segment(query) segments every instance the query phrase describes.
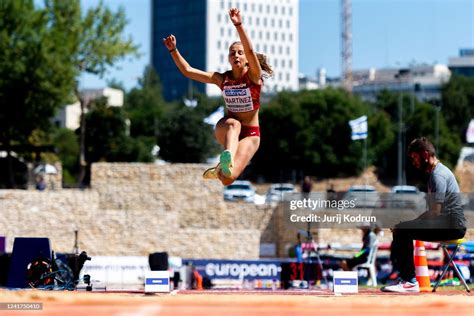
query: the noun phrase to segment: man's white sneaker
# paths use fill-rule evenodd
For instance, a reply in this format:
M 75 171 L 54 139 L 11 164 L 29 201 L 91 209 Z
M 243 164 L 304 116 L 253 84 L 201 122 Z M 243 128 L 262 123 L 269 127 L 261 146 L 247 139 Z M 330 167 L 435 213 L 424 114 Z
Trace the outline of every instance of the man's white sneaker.
M 387 292 L 408 293 L 415 293 L 420 292 L 419 285 L 418 281 L 413 282 L 403 281 L 404 280 L 400 280 L 397 284 L 389 286 L 382 287 L 380 291 Z

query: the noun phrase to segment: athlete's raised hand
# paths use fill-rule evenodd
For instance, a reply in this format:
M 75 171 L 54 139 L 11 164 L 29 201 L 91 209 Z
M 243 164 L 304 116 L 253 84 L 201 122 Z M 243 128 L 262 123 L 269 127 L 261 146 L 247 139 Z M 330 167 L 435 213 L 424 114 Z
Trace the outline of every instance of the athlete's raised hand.
M 165 38 L 163 38 L 163 42 L 165 46 L 166 46 L 168 50 L 172 50 L 176 48 L 176 37 L 172 34 Z
M 235 26 L 237 23 L 237 25 L 242 23 L 242 18 L 240 12 L 240 10 L 236 8 L 233 8 L 229 10 L 229 15 L 232 22 Z

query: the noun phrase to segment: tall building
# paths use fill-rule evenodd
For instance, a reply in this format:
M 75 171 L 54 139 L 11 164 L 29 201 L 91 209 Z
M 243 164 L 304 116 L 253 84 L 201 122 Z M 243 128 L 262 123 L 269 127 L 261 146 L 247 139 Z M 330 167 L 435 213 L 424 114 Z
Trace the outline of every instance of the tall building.
M 269 93 L 285 90 L 298 90 L 298 32 L 299 0 L 152 0 L 152 41 L 151 62 L 161 79 L 164 95 L 167 100 L 174 100 L 189 96 L 193 88 L 210 96 L 221 95 L 218 87 L 214 85 L 205 85 L 185 78 L 176 67 L 163 44 L 162 39 L 170 34 L 174 34 L 177 39 L 177 46 L 180 52 L 192 67 L 207 71 L 214 71 L 223 72 L 231 68 L 228 59 L 228 48 L 235 41 L 240 39 L 228 15 L 229 8 L 236 7 L 241 10 L 246 31 L 252 42 L 255 51 L 266 54 L 275 72 L 274 77 L 265 80 L 263 88 L 264 93 Z

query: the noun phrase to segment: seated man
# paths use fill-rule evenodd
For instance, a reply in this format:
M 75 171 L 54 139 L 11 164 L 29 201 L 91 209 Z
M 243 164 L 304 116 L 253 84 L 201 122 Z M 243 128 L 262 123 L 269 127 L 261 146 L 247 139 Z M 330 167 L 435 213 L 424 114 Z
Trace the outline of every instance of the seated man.
M 362 230 L 362 238 L 363 244 L 361 249 L 358 253 L 354 255 L 354 257 L 348 260 L 343 260 L 340 265 L 344 271 L 350 271 L 356 266 L 367 262 L 369 254 L 371 249 L 375 247 L 377 243 L 377 235 L 380 231 L 380 227 L 376 227 L 372 230 L 370 223 L 365 223 L 358 227 Z
M 449 240 L 462 238 L 466 231 L 466 222 L 460 197 L 460 192 L 458 184 L 452 172 L 437 159 L 433 144 L 424 137 L 413 140 L 408 149 L 408 154 L 414 166 L 429 175 L 427 201 L 428 210 L 412 221 L 401 222 L 393 228 L 393 240 L 391 250 L 391 258 L 398 264 L 399 272 L 399 283 L 381 288 L 381 291 L 407 293 L 420 291 L 416 277 L 413 256 L 414 249 L 413 240 L 430 241 Z

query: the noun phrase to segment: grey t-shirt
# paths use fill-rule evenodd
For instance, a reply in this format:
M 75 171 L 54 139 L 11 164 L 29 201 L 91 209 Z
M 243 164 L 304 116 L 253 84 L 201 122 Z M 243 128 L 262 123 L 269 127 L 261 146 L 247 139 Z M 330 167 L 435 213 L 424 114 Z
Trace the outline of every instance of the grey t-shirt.
M 439 162 L 432 172 L 428 181 L 428 201 L 429 205 L 433 203 L 442 203 L 441 215 L 449 221 L 449 227 L 443 227 L 446 228 L 466 228 L 466 221 L 463 210 L 459 187 L 454 175 L 446 166 Z

